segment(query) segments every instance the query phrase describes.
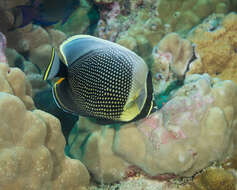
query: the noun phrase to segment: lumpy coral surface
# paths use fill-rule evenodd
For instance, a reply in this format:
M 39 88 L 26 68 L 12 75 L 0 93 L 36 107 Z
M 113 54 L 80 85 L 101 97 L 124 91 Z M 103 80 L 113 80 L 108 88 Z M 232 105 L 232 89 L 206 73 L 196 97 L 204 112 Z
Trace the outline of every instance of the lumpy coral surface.
M 0 64 L 0 189 L 9 190 L 17 189 L 18 190 L 63 190 L 67 189 L 72 190 L 85 190 L 89 182 L 89 175 L 86 168 L 80 161 L 71 159 L 65 156 L 64 153 L 65 140 L 61 132 L 60 123 L 58 119 L 49 114 L 39 110 L 34 110 L 33 103 L 30 93 L 30 88 L 27 84 L 24 73 L 18 69 L 10 68 L 5 64 Z

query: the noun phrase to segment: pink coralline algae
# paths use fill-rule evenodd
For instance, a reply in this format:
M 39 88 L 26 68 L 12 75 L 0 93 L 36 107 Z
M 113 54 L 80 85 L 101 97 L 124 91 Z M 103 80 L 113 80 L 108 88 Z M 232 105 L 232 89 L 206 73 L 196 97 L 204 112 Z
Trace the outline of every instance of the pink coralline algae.
M 185 79 L 183 87 L 173 93 L 171 100 L 166 103 L 160 110 L 154 113 L 144 120 L 140 122 L 137 126 L 138 131 L 143 135 L 146 149 L 146 155 L 141 163 L 138 162 L 137 165 L 152 176 L 156 176 L 160 174 L 168 173 L 185 176 L 190 176 L 205 167 L 210 163 L 214 161 L 221 161 L 233 151 L 233 136 L 230 131 L 236 130 L 236 122 L 228 122 L 228 117 L 233 121 L 235 111 L 235 107 L 237 103 L 234 97 L 237 92 L 234 83 L 230 81 L 226 81 L 222 82 L 217 78 L 212 79 L 206 74 L 202 75 L 196 75 L 190 76 Z M 118 149 L 120 154 L 123 151 Z M 233 89 L 232 93 L 229 88 Z M 155 162 L 154 158 L 158 159 Z
M 154 149 L 159 150 L 161 145 L 169 143 L 175 141 L 187 138 L 184 127 L 191 124 L 195 127 L 198 128 L 202 119 L 203 119 L 204 115 L 208 108 L 213 102 L 213 98 L 210 96 L 203 96 L 199 91 L 189 96 L 177 97 L 169 101 L 161 108 L 159 112 L 152 114 L 139 125 L 138 128 L 145 136 L 151 143 Z
M 7 37 L 3 36 L 5 35 L 0 32 L 0 63 L 7 63 L 7 60 L 5 55 L 5 51 L 7 43 L 6 38 Z
M 100 18 L 101 18 L 98 23 L 98 36 L 102 38 L 107 39 L 114 42 L 119 32 L 119 24 L 115 24 L 116 17 L 120 14 L 120 6 L 118 2 L 114 2 L 105 6 L 100 13 Z M 107 25 L 113 25 L 113 27 L 108 28 Z

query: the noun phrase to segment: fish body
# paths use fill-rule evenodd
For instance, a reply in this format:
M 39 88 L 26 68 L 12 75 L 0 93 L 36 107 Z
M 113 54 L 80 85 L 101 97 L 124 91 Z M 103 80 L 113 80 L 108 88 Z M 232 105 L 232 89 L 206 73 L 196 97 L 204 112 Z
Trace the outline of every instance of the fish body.
M 58 23 L 61 20 L 63 25 L 76 8 L 80 6 L 80 1 L 78 0 L 32 0 L 30 5 L 29 3 L 29 5 L 18 6 L 12 9 L 13 14 L 15 19 L 15 23 L 14 24 L 13 29 L 23 27 L 30 23 L 36 24 L 45 27 Z
M 94 118 L 98 120 L 110 122 L 127 122 L 146 117 L 151 112 L 153 105 L 153 92 L 151 74 L 142 58 L 126 48 L 115 43 L 87 35 L 78 35 L 70 38 L 62 43 L 59 48 L 59 54 L 53 49 L 50 63 L 43 77 L 44 80 L 51 79 L 55 77 L 61 77 L 54 85 L 53 90 L 53 94 L 56 102 L 59 107 L 68 112 Z

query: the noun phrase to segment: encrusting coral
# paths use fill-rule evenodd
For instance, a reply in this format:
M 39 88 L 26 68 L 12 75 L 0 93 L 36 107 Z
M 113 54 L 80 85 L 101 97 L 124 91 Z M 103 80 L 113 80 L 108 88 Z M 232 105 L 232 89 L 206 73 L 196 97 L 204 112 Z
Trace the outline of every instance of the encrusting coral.
M 226 80 L 233 80 L 237 84 L 237 30 L 237 24 L 236 26 L 237 18 L 237 13 L 231 13 L 225 16 L 221 15 L 213 15 L 208 18 L 201 24 L 196 27 L 188 36 L 189 40 L 196 45 L 195 50 L 199 58 L 193 62 L 190 66 L 190 70 L 187 74 L 198 73 L 208 73 L 212 76 L 216 76 L 219 78 Z
M 159 178 L 162 178 L 162 174 L 166 174 L 166 178 L 177 176 L 192 176 L 197 172 L 209 166 L 211 162 L 220 161 L 224 161 L 227 156 L 231 155 L 235 147 L 234 142 L 237 120 L 236 116 L 237 110 L 237 87 L 232 81 L 222 81 L 216 78 L 211 78 L 208 74 L 202 75 L 191 75 L 186 78 L 182 87 L 172 94 L 172 98 L 158 111 L 141 121 L 124 125 L 120 128 L 105 126 L 100 129 L 95 127 L 97 131 L 88 129 L 95 124 L 87 122 L 77 125 L 71 133 L 69 144 L 69 153 L 72 157 L 77 158 L 86 163 L 88 170 L 92 172 L 96 179 L 100 181 L 107 182 L 116 181 L 116 178 L 107 178 L 107 176 L 113 176 L 113 173 L 120 173 L 117 177 L 117 181 L 124 177 L 131 166 L 135 166 L 142 169 L 147 175 Z M 113 171 L 106 170 L 108 173 L 103 173 L 105 159 L 107 165 L 113 165 Z M 102 173 L 94 172 L 95 168 Z M 104 147 L 102 142 L 106 142 L 106 147 Z M 100 149 L 102 153 L 96 154 Z M 87 133 L 84 129 L 88 128 Z

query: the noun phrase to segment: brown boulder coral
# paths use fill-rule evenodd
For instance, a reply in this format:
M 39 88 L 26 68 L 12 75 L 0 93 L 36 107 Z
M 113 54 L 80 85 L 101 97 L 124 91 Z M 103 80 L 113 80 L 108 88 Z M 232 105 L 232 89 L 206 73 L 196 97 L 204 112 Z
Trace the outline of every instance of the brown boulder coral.
M 53 116 L 40 110 L 29 111 L 35 108 L 31 95 L 31 88 L 25 79 L 24 73 L 20 70 L 16 68 L 10 68 L 5 64 L 0 64 L 0 153 L 0 189 L 9 190 L 15 189 L 22 190 L 28 189 L 37 190 L 86 190 L 89 183 L 89 175 L 87 170 L 83 164 L 79 161 L 70 159 L 64 155 L 65 140 L 62 134 L 59 120 Z
M 222 79 L 228 80 L 232 80 L 237 83 L 237 32 L 237 24 L 236 26 L 237 18 L 237 14 L 231 13 L 224 17 L 216 15 L 213 15 L 206 19 L 202 24 L 198 25 L 194 31 L 187 38 L 196 45 L 196 51 L 199 56 L 199 58 L 190 65 L 190 70 L 187 74 L 198 73 L 208 73 L 212 76 L 217 76 Z
M 0 113 L 1 117 L 0 124 L 0 147 L 1 151 L 0 158 L 0 189 L 9 190 L 15 189 L 22 190 L 28 189 L 37 190 L 63 190 L 67 189 L 74 190 L 85 190 L 89 182 L 89 175 L 85 167 L 81 162 L 67 158 L 64 153 L 65 140 L 61 132 L 59 120 L 51 115 L 39 110 L 32 111 L 27 111 L 22 101 L 17 97 L 0 91 Z
M 27 109 L 28 109 L 32 110 L 34 107 L 34 103 L 31 96 L 32 96 L 32 90 L 31 86 L 27 80 L 26 79 L 25 75 L 20 69 L 16 68 L 11 68 L 6 64 L 0 64 L 0 92 L 5 92 L 19 97 L 24 103 Z

